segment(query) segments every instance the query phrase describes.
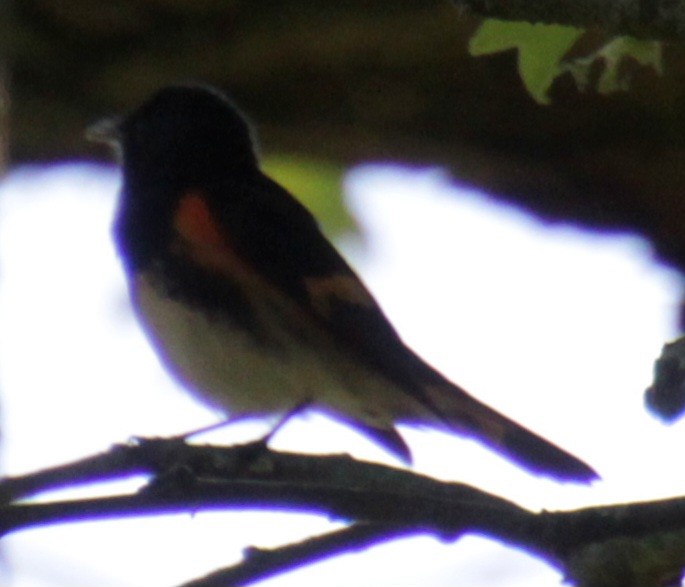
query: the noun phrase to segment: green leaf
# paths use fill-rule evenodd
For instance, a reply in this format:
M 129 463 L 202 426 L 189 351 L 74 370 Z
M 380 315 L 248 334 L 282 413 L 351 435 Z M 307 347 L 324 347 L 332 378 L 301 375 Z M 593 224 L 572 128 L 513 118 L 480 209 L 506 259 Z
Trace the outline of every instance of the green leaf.
M 565 71 L 560 62 L 579 37 L 585 32 L 581 29 L 566 26 L 534 24 L 519 22 L 508 22 L 490 19 L 483 22 L 470 41 L 469 51 L 472 56 L 479 56 L 514 49 L 518 51 L 518 64 L 519 74 L 529 94 L 539 103 L 548 104 L 550 100 L 547 94 L 555 78 Z
M 350 214 L 344 202 L 343 193 L 343 179 L 346 168 L 326 161 L 310 158 L 283 154 L 273 154 L 263 158 L 263 167 L 265 172 L 284 187 L 310 210 L 321 224 L 324 231 L 333 239 L 350 233 L 357 234 L 359 230 L 356 221 Z
M 572 74 L 580 90 L 588 89 L 591 69 L 596 61 L 602 59 L 604 63 L 604 68 L 597 82 L 597 90 L 601 93 L 606 94 L 618 91 L 626 91 L 629 87 L 631 79 L 631 69 L 621 67 L 624 59 L 631 58 L 641 65 L 654 68 L 659 75 L 663 74 L 662 54 L 662 44 L 657 41 L 640 40 L 630 37 L 617 37 L 587 57 L 579 58 L 565 65 L 565 69 Z

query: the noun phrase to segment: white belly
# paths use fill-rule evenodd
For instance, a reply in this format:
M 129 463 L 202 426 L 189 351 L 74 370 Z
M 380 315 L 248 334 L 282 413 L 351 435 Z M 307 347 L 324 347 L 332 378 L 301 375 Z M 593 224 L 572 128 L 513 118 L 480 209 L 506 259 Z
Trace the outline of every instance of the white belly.
M 132 299 L 138 315 L 166 367 L 192 392 L 209 405 L 234 415 L 245 414 L 262 415 L 283 413 L 306 402 L 326 410 L 376 425 L 389 426 L 394 419 L 391 406 L 404 395 L 385 379 L 372 373 L 342 351 L 315 325 L 307 332 L 302 332 L 301 320 L 295 325 L 288 322 L 297 320 L 299 311 L 293 304 L 274 314 L 272 301 L 267 301 L 256 310 L 268 313 L 275 345 L 260 344 L 242 329 L 232 325 L 224 318 L 213 319 L 178 302 L 162 296 L 146 277 L 141 277 L 132 284 Z M 297 337 L 292 333 L 296 326 L 301 331 Z

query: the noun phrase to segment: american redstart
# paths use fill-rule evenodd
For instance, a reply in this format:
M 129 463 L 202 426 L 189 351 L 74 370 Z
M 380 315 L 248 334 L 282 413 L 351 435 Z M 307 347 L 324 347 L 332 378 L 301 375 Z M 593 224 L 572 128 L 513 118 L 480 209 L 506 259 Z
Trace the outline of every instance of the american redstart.
M 360 279 L 321 232 L 313 216 L 290 193 L 261 172 L 249 124 L 234 104 L 217 90 L 199 86 L 180 86 L 163 89 L 126 117 L 95 128 L 91 134 L 117 144 L 123 172 L 123 184 L 114 229 L 116 244 L 124 263 L 133 306 L 163 363 L 189 391 L 206 403 L 233 416 L 283 415 L 299 409 L 314 409 L 348 423 L 408 463 L 411 452 L 395 427 L 397 423 L 430 427 L 471 436 L 532 471 L 565 480 L 588 481 L 598 476 L 588 465 L 468 395 L 408 349 Z

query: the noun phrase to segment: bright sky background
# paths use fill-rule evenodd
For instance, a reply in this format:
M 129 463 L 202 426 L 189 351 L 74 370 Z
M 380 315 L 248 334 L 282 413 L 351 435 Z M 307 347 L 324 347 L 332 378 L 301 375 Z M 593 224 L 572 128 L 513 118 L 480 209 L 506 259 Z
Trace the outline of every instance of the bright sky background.
M 676 312 L 683 285 L 676 274 L 654 263 L 649 245 L 636 237 L 591 235 L 569 227 L 546 225 L 474 192 L 456 193 L 443 173 L 374 166 L 355 170 L 348 177 L 349 202 L 364 228 L 367 248 L 350 243 L 344 249 L 408 343 L 432 364 L 480 398 L 591 463 L 604 478 L 590 487 L 565 486 L 529 475 L 474 443 L 439 433 L 405 431 L 415 457 L 415 470 L 445 479 L 467 482 L 532 508 L 566 508 L 685 494 L 680 448 L 685 441 L 685 422 L 666 428 L 644 410 L 642 395 L 663 342 L 675 336 Z M 110 168 L 74 166 L 14 171 L 0 186 L 0 386 L 3 470 L 13 475 L 86 456 L 135 435 L 171 435 L 212 423 L 217 417 L 178 391 L 158 363 L 129 310 L 122 272 L 111 243 L 110 227 L 119 175 Z M 240 512 L 73 525 L 25 532 L 4 540 L 4 581 L 16 587 L 172 585 L 237 561 L 244 546 L 276 546 L 331 527 L 325 519 L 284 514 Z M 262 583 L 274 587 L 366 584 L 447 586 L 454 587 L 549 587 L 560 583 L 561 576 L 524 554 L 476 537 L 445 545 L 429 538 L 404 540 Z M 293 421 L 274 439 L 273 447 L 291 450 L 348 451 L 358 457 L 399 464 L 346 428 L 314 415 Z M 253 438 L 266 430 L 265 424 L 235 426 L 201 438 L 204 442 L 229 442 Z

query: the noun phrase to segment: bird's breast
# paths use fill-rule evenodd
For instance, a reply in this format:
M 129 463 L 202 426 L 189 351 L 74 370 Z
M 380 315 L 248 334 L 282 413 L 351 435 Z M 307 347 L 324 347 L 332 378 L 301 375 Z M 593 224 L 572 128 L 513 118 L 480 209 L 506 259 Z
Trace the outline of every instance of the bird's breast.
M 163 364 L 187 389 L 210 406 L 232 414 L 266 415 L 282 413 L 307 402 L 329 410 L 378 423 L 392 420 L 391 413 L 383 414 L 383 395 L 389 391 L 388 382 L 369 372 L 336 345 L 334 340 L 316 325 L 303 322 L 297 308 L 286 301 L 256 294 L 250 299 L 259 322 L 267 325 L 269 336 L 266 341 L 219 312 L 206 312 L 197 307 L 169 297 L 151 273 L 142 272 L 130 280 L 132 300 L 135 310 Z M 369 394 L 375 394 L 379 413 L 369 414 Z

